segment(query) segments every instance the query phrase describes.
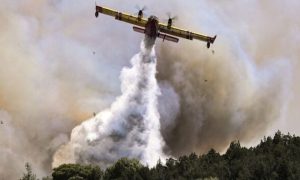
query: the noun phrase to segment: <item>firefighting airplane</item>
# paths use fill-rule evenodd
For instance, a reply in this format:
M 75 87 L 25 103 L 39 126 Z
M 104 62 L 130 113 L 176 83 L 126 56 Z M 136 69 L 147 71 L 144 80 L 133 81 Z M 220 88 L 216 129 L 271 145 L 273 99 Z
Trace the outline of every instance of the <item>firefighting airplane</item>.
M 185 30 L 177 28 L 172 26 L 173 21 L 173 17 L 169 17 L 168 22 L 168 24 L 164 24 L 160 23 L 159 22 L 158 18 L 155 16 L 149 16 L 148 20 L 144 18 L 143 13 L 144 8 L 139 10 L 137 16 L 130 15 L 125 13 L 118 12 L 114 10 L 96 5 L 96 9 L 95 16 L 98 17 L 99 13 L 105 14 L 110 16 L 115 17 L 116 20 L 118 20 L 135 25 L 133 28 L 134 31 L 145 34 L 147 36 L 155 41 L 156 37 L 163 38 L 161 39 L 171 41 L 176 43 L 180 40 L 176 37 L 184 38 L 190 40 L 196 39 L 207 43 L 207 48 L 209 48 L 211 43 L 212 44 L 213 44 L 216 38 L 216 36 L 212 37 L 203 35 Z M 140 27 L 135 27 L 138 26 Z

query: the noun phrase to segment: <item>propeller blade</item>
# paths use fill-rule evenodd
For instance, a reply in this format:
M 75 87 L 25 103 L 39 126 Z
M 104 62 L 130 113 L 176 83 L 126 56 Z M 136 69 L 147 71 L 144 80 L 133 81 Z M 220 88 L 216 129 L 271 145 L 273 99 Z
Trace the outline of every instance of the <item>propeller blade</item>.
M 147 7 L 145 5 L 142 7 L 138 6 L 140 5 L 135 5 L 135 9 L 137 9 L 139 11 L 143 11 L 147 10 Z
M 170 19 L 173 20 L 177 20 L 178 18 L 178 16 L 171 16 L 173 15 L 169 12 L 167 12 L 168 20 Z
M 147 6 L 146 8 L 145 4 L 141 10 L 143 11 L 147 10 Z
M 174 20 L 178 20 L 178 16 L 175 16 L 170 19 Z
M 168 17 L 169 19 L 171 17 L 171 13 L 169 12 L 166 13 Z

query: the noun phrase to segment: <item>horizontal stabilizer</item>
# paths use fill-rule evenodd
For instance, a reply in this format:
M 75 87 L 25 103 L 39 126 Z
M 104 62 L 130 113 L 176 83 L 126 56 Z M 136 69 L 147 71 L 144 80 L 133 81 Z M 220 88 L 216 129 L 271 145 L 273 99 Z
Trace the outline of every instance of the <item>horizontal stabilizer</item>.
M 171 36 L 170 36 L 166 34 L 159 33 L 158 36 L 158 37 L 163 39 L 163 41 L 166 40 L 178 43 L 179 39 L 175 37 Z
M 135 32 L 144 33 L 145 33 L 145 29 L 137 27 L 134 26 L 133 29 Z
M 162 39 L 164 40 L 162 41 L 166 40 L 170 41 L 175 42 L 177 43 L 179 40 L 178 38 L 171 36 L 170 36 L 166 34 L 158 33 L 158 37 Z M 144 34 L 145 33 L 145 29 L 143 28 L 135 27 L 134 25 L 133 30 L 136 32 L 142 33 Z

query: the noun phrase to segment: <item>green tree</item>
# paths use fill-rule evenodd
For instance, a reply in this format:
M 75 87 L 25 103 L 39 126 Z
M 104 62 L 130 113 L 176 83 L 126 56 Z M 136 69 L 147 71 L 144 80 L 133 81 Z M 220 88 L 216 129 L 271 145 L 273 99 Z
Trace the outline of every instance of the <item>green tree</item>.
M 29 163 L 26 163 L 25 165 L 26 173 L 24 173 L 22 178 L 19 180 L 36 180 L 37 179 L 35 174 L 33 174 L 31 166 Z
M 52 174 L 53 180 L 100 180 L 103 174 L 99 166 L 93 165 L 89 165 L 71 164 L 64 164 L 54 169 Z
M 143 167 L 138 160 L 134 159 L 121 158 L 121 159 L 116 162 L 115 164 L 105 170 L 104 179 L 107 180 L 113 179 L 132 180 L 136 180 L 143 179 L 141 175 L 141 172 L 146 173 L 147 175 L 147 173 Z
M 300 179 L 300 137 L 283 134 L 278 130 L 273 137 L 264 137 L 260 144 L 255 147 L 248 148 L 242 147 L 238 141 L 232 141 L 225 154 L 221 155 L 212 148 L 207 154 L 203 154 L 199 156 L 194 153 L 182 156 L 177 159 L 171 158 L 167 159 L 165 165 L 159 160 L 156 166 L 150 169 L 146 166 L 141 165 L 138 160 L 123 158 L 119 160 L 105 171 L 103 178 L 105 180 L 112 179 L 155 180 L 165 180 L 204 179 L 248 179 L 252 180 L 259 179 Z M 54 170 L 53 174 L 54 180 L 79 180 L 94 179 L 87 177 L 96 177 L 87 175 L 91 172 L 90 168 L 83 167 L 79 165 L 65 165 Z M 27 173 L 23 175 L 27 177 L 29 176 L 35 178 L 29 165 L 26 165 Z M 98 175 L 96 179 L 101 179 Z

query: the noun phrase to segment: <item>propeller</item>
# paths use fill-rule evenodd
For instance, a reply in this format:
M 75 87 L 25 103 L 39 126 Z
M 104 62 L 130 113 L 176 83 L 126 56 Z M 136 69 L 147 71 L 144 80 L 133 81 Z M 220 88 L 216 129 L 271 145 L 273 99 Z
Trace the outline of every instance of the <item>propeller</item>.
M 178 19 L 178 17 L 176 16 L 172 16 L 170 12 L 167 13 L 168 19 L 166 21 L 168 22 L 168 26 L 171 27 L 172 26 L 174 21 Z
M 171 18 L 172 22 L 174 20 L 178 20 L 178 17 L 176 16 L 171 16 L 173 15 L 169 12 L 167 13 L 168 19 L 169 21 Z
M 135 6 L 135 7 L 138 11 L 138 12 L 134 14 L 142 17 L 145 15 L 144 11 L 148 9 L 146 8 L 148 7 L 144 6 L 142 8 L 138 5 Z
M 144 11 L 148 9 L 146 8 L 148 7 L 144 6 L 142 8 L 138 5 L 136 5 L 135 8 L 139 11 Z

